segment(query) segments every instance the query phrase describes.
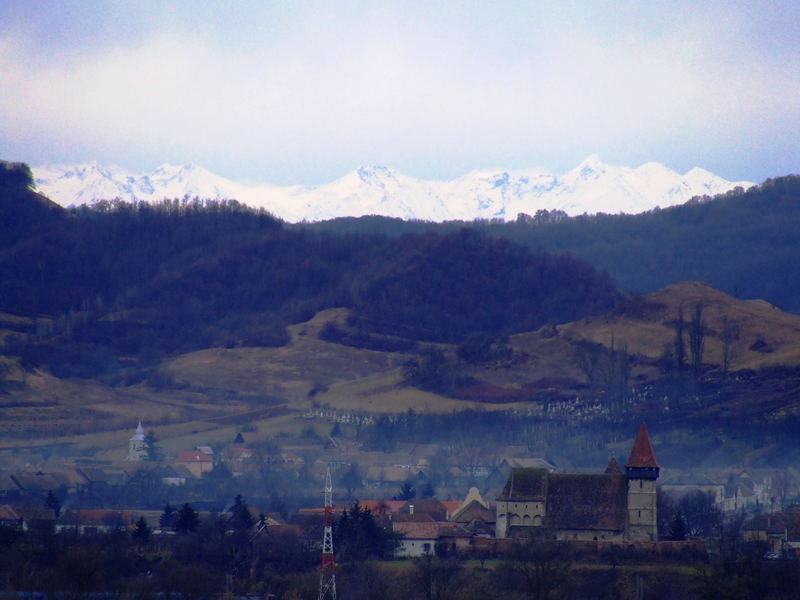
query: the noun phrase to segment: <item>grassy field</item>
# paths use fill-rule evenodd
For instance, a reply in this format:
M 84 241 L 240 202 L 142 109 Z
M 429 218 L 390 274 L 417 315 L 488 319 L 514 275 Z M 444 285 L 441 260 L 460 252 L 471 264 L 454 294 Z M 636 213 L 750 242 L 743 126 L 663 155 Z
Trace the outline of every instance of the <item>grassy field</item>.
M 110 387 L 96 380 L 56 378 L 44 372 L 23 372 L 11 357 L 1 357 L 12 387 L 0 396 L 0 452 L 13 452 L 27 447 L 68 446 L 78 451 L 118 458 L 139 419 L 152 428 L 167 451 L 193 445 L 232 439 L 243 426 L 252 425 L 265 435 L 296 434 L 311 425 L 299 416 L 314 404 L 346 411 L 392 412 L 448 412 L 473 408 L 496 410 L 530 406 L 530 403 L 480 403 L 451 398 L 413 388 L 404 381 L 402 366 L 412 355 L 354 348 L 320 340 L 318 334 L 328 321 L 344 326 L 348 311 L 341 309 L 321 311 L 312 320 L 289 327 L 291 342 L 280 348 L 213 348 L 169 358 L 147 382 L 127 387 Z M 542 389 L 569 394 L 587 380 L 578 359 L 580 341 L 590 340 L 608 347 L 625 348 L 634 357 L 632 377 L 644 382 L 659 374 L 653 363 L 674 341 L 674 321 L 680 309 L 688 321 L 695 305 L 702 304 L 706 333 L 704 361 L 710 368 L 721 362 L 723 329 L 726 321 L 736 322 L 739 336 L 732 345 L 733 369 L 751 369 L 776 365 L 800 366 L 800 316 L 786 314 L 761 301 L 738 301 L 700 283 L 676 284 L 646 297 L 638 308 L 513 336 L 508 343 L 513 350 L 512 360 L 468 367 L 467 373 L 486 385 L 505 390 Z M 742 393 L 731 392 L 728 402 L 715 407 L 716 411 L 767 410 L 775 412 L 800 410 L 800 394 L 777 385 L 761 395 L 742 384 Z M 10 315 L 0 315 L 5 334 L 25 324 Z M 452 355 L 456 348 L 441 346 Z

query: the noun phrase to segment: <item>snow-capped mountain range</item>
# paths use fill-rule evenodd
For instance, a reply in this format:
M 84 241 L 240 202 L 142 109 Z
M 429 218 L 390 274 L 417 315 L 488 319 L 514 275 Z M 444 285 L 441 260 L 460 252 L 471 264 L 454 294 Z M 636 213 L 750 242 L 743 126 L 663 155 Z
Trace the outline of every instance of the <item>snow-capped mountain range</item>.
M 739 186 L 746 188 L 754 184 L 745 181 L 731 182 L 700 168 L 694 168 L 682 175 L 658 163 L 650 162 L 636 168 L 609 165 L 593 154 L 567 173 L 557 175 L 541 167 L 513 172 L 497 169 L 473 172 L 449 181 L 424 180 L 405 175 L 389 167 L 362 167 L 331 183 L 312 186 L 279 186 L 268 184 L 247 185 L 231 181 L 193 164 L 174 166 L 165 164 L 149 174 L 136 175 L 117 167 L 106 167 L 93 163 L 74 166 L 48 166 L 33 169 L 38 190 L 62 206 L 89 204 L 105 198 L 152 202 L 167 198 L 235 199 L 251 207 L 262 207 L 288 222 L 315 221 L 347 216 L 378 215 L 432 221 L 486 219 L 514 220 L 519 213 L 535 214 L 540 209 L 560 209 L 570 215 L 604 213 L 639 213 L 653 208 L 681 204 L 695 196 L 720 194 Z

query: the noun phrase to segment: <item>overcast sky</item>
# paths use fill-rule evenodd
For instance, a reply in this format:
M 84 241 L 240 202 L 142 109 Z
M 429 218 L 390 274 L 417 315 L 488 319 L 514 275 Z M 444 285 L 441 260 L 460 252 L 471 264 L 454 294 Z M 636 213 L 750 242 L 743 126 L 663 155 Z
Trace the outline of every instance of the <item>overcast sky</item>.
M 594 152 L 610 163 L 634 166 L 655 160 L 682 172 L 699 165 L 729 179 L 757 181 L 800 170 L 800 4 L 797 0 L 700 2 L 565 2 L 376 2 L 200 1 L 0 0 L 0 158 L 39 164 L 96 161 L 145 172 L 165 163 L 194 162 L 232 179 L 308 184 L 328 182 L 363 164 L 390 165 L 418 178 L 449 179 L 475 169 L 545 167 L 563 173 Z

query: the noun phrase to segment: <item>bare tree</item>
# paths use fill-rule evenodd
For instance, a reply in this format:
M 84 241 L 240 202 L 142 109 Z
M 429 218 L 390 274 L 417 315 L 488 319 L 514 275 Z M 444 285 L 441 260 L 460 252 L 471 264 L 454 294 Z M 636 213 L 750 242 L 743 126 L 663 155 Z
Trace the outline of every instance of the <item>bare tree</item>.
M 600 369 L 600 375 L 602 379 L 602 385 L 610 404 L 610 408 L 616 413 L 620 413 L 624 408 L 629 392 L 630 365 L 627 344 L 623 344 L 621 349 L 616 348 L 615 338 L 612 336 L 610 349 L 603 351 Z
M 691 366 L 693 374 L 697 377 L 702 373 L 702 362 L 705 340 L 706 329 L 703 317 L 703 303 L 697 302 L 693 308 L 692 317 L 688 329 L 689 346 L 691 357 Z
M 509 582 L 516 580 L 515 588 L 522 593 L 523 597 L 533 600 L 546 600 L 554 596 L 558 589 L 562 587 L 568 581 L 572 567 L 572 561 L 568 546 L 562 542 L 557 542 L 534 539 L 528 539 L 514 544 L 510 554 L 511 560 L 509 566 L 510 572 Z
M 681 373 L 685 367 L 686 356 L 684 335 L 685 323 L 683 315 L 683 305 L 681 304 L 678 309 L 678 317 L 675 323 L 674 355 L 676 370 Z
M 415 590 L 420 593 L 425 600 L 445 600 L 463 598 L 462 593 L 466 583 L 462 576 L 462 569 L 455 559 L 437 557 L 429 554 L 415 560 L 410 579 Z
M 576 346 L 576 362 L 586 378 L 587 384 L 590 388 L 595 387 L 604 351 L 603 347 L 599 344 L 590 340 L 581 340 Z
M 727 374 L 733 361 L 736 357 L 738 341 L 740 334 L 740 329 L 739 324 L 735 322 L 727 315 L 724 315 L 722 322 L 721 338 L 722 344 L 722 360 L 721 365 L 723 374 Z

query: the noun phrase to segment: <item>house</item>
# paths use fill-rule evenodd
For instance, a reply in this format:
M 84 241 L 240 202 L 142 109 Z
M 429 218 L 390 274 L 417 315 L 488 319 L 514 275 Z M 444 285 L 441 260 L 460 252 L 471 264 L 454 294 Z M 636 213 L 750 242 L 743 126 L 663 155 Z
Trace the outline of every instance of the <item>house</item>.
M 416 499 L 408 501 L 402 506 L 398 512 L 401 515 L 407 515 L 411 517 L 423 515 L 429 516 L 433 521 L 446 521 L 447 517 L 447 510 L 440 500 L 433 498 L 426 499 Z
M 20 530 L 23 528 L 23 520 L 21 515 L 10 505 L 0 505 L 0 526 Z
M 642 423 L 623 474 L 616 460 L 612 459 L 603 474 L 580 474 L 552 473 L 542 468 L 513 468 L 503 490 L 497 499 L 496 537 L 500 538 L 547 533 L 561 540 L 657 541 L 655 484 L 660 469 L 646 427 Z
M 204 474 L 210 472 L 213 468 L 213 458 L 202 451 L 194 450 L 192 451 L 185 451 L 180 453 L 173 462 L 174 467 L 185 467 L 194 477 L 199 478 Z
M 781 554 L 795 558 L 800 558 L 800 505 L 792 505 L 786 510 L 769 515 L 758 515 L 749 520 L 742 528 L 743 537 L 745 541 L 755 541 L 768 542 L 770 554 Z
M 432 521 L 400 521 L 392 520 L 392 528 L 394 532 L 403 536 L 397 549 L 394 554 L 399 557 L 416 557 L 423 556 L 427 554 L 433 554 L 439 537 L 439 523 Z
M 61 483 L 58 478 L 41 471 L 33 472 L 22 471 L 11 474 L 12 481 L 17 485 L 23 495 L 44 499 L 49 491 L 53 491 L 61 488 Z
M 495 512 L 490 508 L 489 503 L 482 498 L 478 489 L 474 487 L 471 487 L 465 499 L 449 516 L 449 520 L 460 525 L 471 535 L 478 535 L 484 537 L 489 537 L 493 536 L 496 523 Z
M 52 509 L 45 508 L 34 505 L 24 505 L 20 506 L 15 506 L 13 510 L 21 520 L 21 527 L 23 531 L 28 531 L 38 533 L 52 533 L 54 528 L 55 514 Z
M 20 499 L 22 496 L 22 490 L 13 478 L 11 473 L 3 472 L 0 475 L 0 498 L 4 501 L 12 501 Z
M 371 500 L 359 500 L 360 508 L 368 510 L 374 515 L 379 516 L 387 516 L 390 518 L 400 512 L 400 511 L 407 503 L 406 501 L 398 500 Z
M 125 481 L 125 472 L 110 472 L 104 469 L 97 467 L 79 467 L 75 469 L 82 475 L 86 482 L 78 491 L 81 492 L 86 492 L 90 494 L 100 493 L 112 487 L 116 486 L 123 485 Z
M 126 529 L 132 526 L 134 521 L 131 511 L 125 510 L 69 510 L 64 511 L 55 522 L 55 532 L 73 531 L 82 535 L 98 533 L 105 533 L 121 529 Z
M 472 543 L 472 533 L 466 528 L 457 523 L 439 523 L 439 532 L 436 549 L 438 553 L 451 555 L 456 554 L 462 554 L 470 551 Z
M 416 467 L 377 465 L 373 465 L 368 468 L 364 479 L 366 486 L 380 488 L 400 488 L 404 482 L 410 481 L 415 485 L 425 481 L 426 477 L 424 472 L 420 468 Z
M 160 481 L 166 485 L 180 486 L 185 484 L 188 478 L 192 478 L 196 476 L 183 465 L 168 465 L 160 470 Z
M 222 453 L 222 461 L 226 463 L 240 463 L 255 460 L 256 456 L 255 452 L 250 448 L 243 445 L 232 445 L 225 448 Z

